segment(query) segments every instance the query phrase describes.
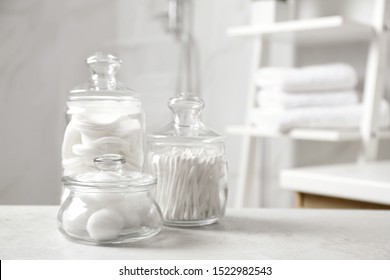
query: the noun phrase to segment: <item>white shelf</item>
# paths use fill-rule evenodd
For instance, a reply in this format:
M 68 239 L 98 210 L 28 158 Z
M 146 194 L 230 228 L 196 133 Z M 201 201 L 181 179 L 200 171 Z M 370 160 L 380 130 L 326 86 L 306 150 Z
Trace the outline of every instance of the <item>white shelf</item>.
M 357 164 L 351 164 L 324 166 L 283 170 L 280 175 L 280 181 L 282 188 L 300 192 L 363 201 L 390 205 L 390 162 L 373 162 L 375 163 Z
M 309 19 L 304 19 L 280 22 L 269 24 L 231 27 L 226 31 L 229 36 L 241 37 L 254 36 L 261 36 L 264 38 L 289 41 L 289 42 L 293 41 L 299 44 L 314 44 L 332 42 L 340 42 L 365 40 L 370 39 L 375 30 L 370 25 L 360 22 L 354 20 L 346 19 L 341 16 L 333 16 L 329 17 L 325 17 Z
M 225 132 L 232 135 L 253 136 L 270 138 L 285 137 L 298 140 L 326 141 L 333 142 L 359 141 L 361 137 L 358 130 L 343 130 L 321 129 L 294 129 L 287 133 L 283 133 L 273 130 L 260 129 L 256 127 L 247 126 L 243 125 L 231 125 L 226 128 Z M 380 139 L 390 139 L 390 131 L 381 131 L 379 134 Z

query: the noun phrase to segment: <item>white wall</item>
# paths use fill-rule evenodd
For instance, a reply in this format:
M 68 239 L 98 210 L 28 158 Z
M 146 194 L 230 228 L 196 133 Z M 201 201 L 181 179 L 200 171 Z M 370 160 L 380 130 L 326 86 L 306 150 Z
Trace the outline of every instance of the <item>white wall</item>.
M 0 1 L 0 40 L 1 44 L 0 63 L 0 203 L 15 204 L 25 204 L 54 203 L 59 193 L 60 167 L 60 144 L 62 136 L 63 124 L 62 112 L 64 99 L 59 91 L 61 64 L 64 59 L 63 55 L 59 51 L 59 37 L 60 27 L 59 20 L 62 10 L 58 3 L 51 1 L 40 1 Z

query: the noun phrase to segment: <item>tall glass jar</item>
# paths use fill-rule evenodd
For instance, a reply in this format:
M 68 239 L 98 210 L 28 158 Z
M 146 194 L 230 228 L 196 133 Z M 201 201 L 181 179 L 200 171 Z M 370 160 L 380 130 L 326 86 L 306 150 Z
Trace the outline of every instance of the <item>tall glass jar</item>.
M 148 135 L 148 151 L 146 159 L 146 170 L 159 178 L 155 196 L 161 208 L 164 220 L 164 224 L 176 226 L 198 226 L 210 224 L 216 222 L 225 212 L 228 188 L 227 183 L 227 165 L 225 157 L 224 137 L 209 129 L 201 122 L 200 115 L 204 107 L 203 100 L 195 96 L 183 95 L 170 99 L 168 105 L 174 115 L 174 121 L 161 131 Z
M 123 170 L 132 171 L 140 171 L 143 164 L 144 152 L 144 114 L 142 110 L 140 96 L 120 83 L 115 76 L 120 67 L 121 61 L 112 55 L 99 52 L 85 60 L 91 72 L 90 80 L 85 84 L 78 86 L 69 93 L 67 105 L 69 122 L 64 135 L 62 150 L 62 160 L 64 176 L 72 176 L 85 173 L 94 170 L 93 159 L 103 154 L 116 154 L 123 155 L 127 161 Z

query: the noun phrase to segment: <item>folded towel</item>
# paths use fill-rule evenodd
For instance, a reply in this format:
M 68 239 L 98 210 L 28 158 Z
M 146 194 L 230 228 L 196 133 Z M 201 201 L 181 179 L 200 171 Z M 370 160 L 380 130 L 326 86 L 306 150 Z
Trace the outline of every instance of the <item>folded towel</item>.
M 255 75 L 255 80 L 257 85 L 262 88 L 268 88 L 270 87 L 279 89 L 283 91 L 293 92 L 320 91 L 354 89 L 358 81 L 357 74 L 353 67 L 347 64 L 341 63 L 336 63 L 332 64 L 316 65 L 299 68 L 288 68 L 266 67 L 258 70 Z
M 305 93 L 295 94 L 289 94 L 289 93 L 271 89 L 264 89 L 258 91 L 257 96 L 257 103 L 259 107 L 266 108 L 293 108 L 315 106 L 336 106 L 357 104 L 359 101 L 357 93 L 354 91 L 335 91 L 316 93 L 309 92 Z
M 282 109 L 255 109 L 250 112 L 250 122 L 260 128 L 268 130 L 286 132 L 295 128 L 323 128 L 346 129 L 351 129 L 358 128 L 360 124 L 362 116 L 362 104 L 358 104 L 354 105 L 321 107 L 311 107 L 291 109 L 286 110 Z M 380 128 L 389 127 L 390 123 L 390 119 L 389 106 L 387 102 L 383 101 L 380 107 Z

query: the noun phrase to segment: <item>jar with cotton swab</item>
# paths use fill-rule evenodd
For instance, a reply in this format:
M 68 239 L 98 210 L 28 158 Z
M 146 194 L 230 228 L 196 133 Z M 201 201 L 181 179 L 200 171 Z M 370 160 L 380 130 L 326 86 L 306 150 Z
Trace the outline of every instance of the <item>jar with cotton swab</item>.
M 124 171 L 141 171 L 144 157 L 144 114 L 142 109 L 140 95 L 127 87 L 117 80 L 116 75 L 121 65 L 121 61 L 112 54 L 98 52 L 86 59 L 86 63 L 91 73 L 89 81 L 73 89 L 68 95 L 67 108 L 69 122 L 65 131 L 62 149 L 62 163 L 64 176 L 72 176 L 96 170 L 92 159 L 103 154 L 116 154 L 124 156 L 126 162 L 123 167 Z
M 148 172 L 154 175 L 159 179 L 155 191 L 155 197 L 161 208 L 165 225 L 178 226 L 199 226 L 211 224 L 219 220 L 225 212 L 228 189 L 227 178 L 227 164 L 225 156 L 225 150 L 224 137 L 205 126 L 200 120 L 200 116 L 205 105 L 203 100 L 196 96 L 183 94 L 177 97 L 170 99 L 168 105 L 174 115 L 174 120 L 161 131 L 148 135 L 148 150 L 145 162 L 145 167 Z

